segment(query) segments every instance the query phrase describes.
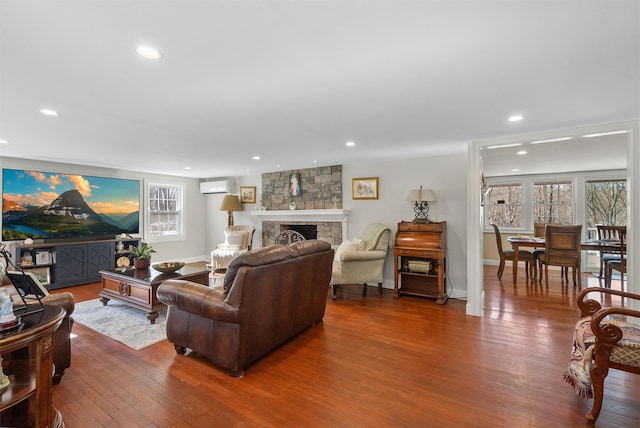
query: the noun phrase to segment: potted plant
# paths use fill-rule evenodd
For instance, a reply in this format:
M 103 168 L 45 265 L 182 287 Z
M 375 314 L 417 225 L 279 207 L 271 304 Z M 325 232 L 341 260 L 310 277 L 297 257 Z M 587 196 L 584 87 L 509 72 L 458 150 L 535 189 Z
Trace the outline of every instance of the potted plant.
M 138 247 L 133 246 L 131 253 L 133 256 L 134 265 L 136 269 L 145 269 L 149 268 L 150 264 L 151 255 L 156 252 L 152 247 L 145 243 L 143 243 Z

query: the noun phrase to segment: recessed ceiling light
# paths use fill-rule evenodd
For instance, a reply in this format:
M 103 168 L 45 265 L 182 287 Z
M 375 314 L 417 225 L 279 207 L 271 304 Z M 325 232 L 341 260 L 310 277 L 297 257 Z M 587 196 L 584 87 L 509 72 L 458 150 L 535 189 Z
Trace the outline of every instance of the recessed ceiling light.
M 521 170 L 517 169 L 512 169 L 512 172 L 518 172 Z
M 508 120 L 510 122 L 515 122 L 519 121 L 523 119 L 523 116 L 521 115 L 516 114 L 509 117 Z
M 349 141 L 344 144 L 348 147 L 352 147 L 356 145 L 354 141 Z
M 527 151 L 523 150 L 519 151 L 518 150 L 517 155 L 523 155 L 527 154 Z
M 313 160 L 314 165 L 316 162 L 317 164 L 317 160 Z
M 136 53 L 145 58 L 148 59 L 156 60 L 162 58 L 162 53 L 153 47 L 140 45 L 136 47 Z
M 8 144 L 8 141 L 3 139 L 0 139 L 0 144 Z
M 252 159 L 255 160 L 259 160 L 261 159 L 260 156 L 253 156 Z
M 191 170 L 191 167 L 187 166 L 185 166 L 184 169 L 187 170 Z
M 60 114 L 56 111 L 51 109 L 48 109 L 44 108 L 40 110 L 41 113 L 48 116 L 57 116 Z

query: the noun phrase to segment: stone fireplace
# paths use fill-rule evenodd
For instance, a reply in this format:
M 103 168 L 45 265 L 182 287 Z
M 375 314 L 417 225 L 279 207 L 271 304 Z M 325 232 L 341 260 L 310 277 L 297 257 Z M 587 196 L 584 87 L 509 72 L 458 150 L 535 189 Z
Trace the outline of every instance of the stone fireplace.
M 338 245 L 342 242 L 343 236 L 347 236 L 347 220 L 348 211 L 340 209 L 323 209 L 319 210 L 300 210 L 252 211 L 252 215 L 259 216 L 262 224 L 262 245 L 265 246 L 275 243 L 275 238 L 282 230 L 289 229 L 294 229 L 300 226 L 315 226 L 316 232 L 316 239 L 322 240 L 334 245 Z
M 291 230 L 295 231 L 299 233 L 307 240 L 317 239 L 318 235 L 318 224 L 280 224 L 280 231 Z
M 251 211 L 251 214 L 260 218 L 262 229 L 262 246 L 273 244 L 277 235 L 284 229 L 304 228 L 311 226 L 315 227 L 316 239 L 328 242 L 332 245 L 339 245 L 347 234 L 347 211 L 342 209 L 342 165 L 337 165 L 267 173 L 262 174 L 262 197 L 261 204 L 264 210 Z M 289 194 L 290 178 L 294 173 L 299 175 L 301 194 L 293 196 Z M 297 209 L 287 209 L 293 206 Z

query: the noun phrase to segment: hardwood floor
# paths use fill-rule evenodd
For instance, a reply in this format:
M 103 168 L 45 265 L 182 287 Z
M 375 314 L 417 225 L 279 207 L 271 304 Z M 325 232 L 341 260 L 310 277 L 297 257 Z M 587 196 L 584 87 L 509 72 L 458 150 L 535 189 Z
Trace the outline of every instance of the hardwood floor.
M 72 365 L 54 389 L 54 405 L 60 410 L 68 427 L 213 427 L 218 426 L 243 427 L 573 427 L 585 426 L 585 414 L 593 402 L 577 397 L 562 377 L 568 362 L 574 323 L 579 318 L 573 287 L 561 287 L 558 273 L 550 273 L 550 287 L 526 281 L 523 270 L 516 287 L 510 281 L 510 265 L 500 283 L 496 277 L 497 266 L 485 266 L 486 309 L 484 318 L 465 316 L 465 302 L 451 298 L 445 305 L 436 305 L 433 300 L 411 297 L 393 298 L 389 289 L 382 298 L 373 290 L 362 298 L 360 286 L 341 288 L 336 300 L 328 298 L 324 323 L 307 331 L 250 366 L 242 380 L 233 378 L 193 353 L 178 356 L 167 341 L 136 351 L 76 323 L 72 343 Z M 597 427 L 628 427 L 640 425 L 640 376 L 611 371 L 605 383 L 605 399 Z M 78 302 L 97 297 L 100 287 L 96 284 L 70 288 Z M 596 287 L 598 279 L 584 273 L 583 284 Z

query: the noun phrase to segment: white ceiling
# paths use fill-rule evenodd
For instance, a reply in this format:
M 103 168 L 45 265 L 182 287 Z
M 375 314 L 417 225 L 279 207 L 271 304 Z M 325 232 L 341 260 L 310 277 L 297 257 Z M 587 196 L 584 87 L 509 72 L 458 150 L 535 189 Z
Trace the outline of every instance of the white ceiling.
M 571 139 L 538 144 L 534 143 L 539 139 L 516 140 L 510 144 L 491 146 L 482 150 L 483 170 L 485 177 L 542 174 L 603 170 L 624 170 L 627 166 L 627 156 L 628 134 L 607 135 L 596 137 L 583 137 L 590 134 L 581 134 L 567 133 L 565 137 Z
M 640 2 L 636 1 L 309 1 L 192 1 L 188 0 L 70 1 L 0 0 L 0 138 L 9 142 L 0 146 L 1 156 L 40 159 L 203 178 L 260 174 L 271 171 L 465 152 L 469 141 L 640 118 Z M 155 63 L 137 56 L 134 51 L 137 44 L 150 44 L 162 50 L 164 57 Z M 38 112 L 43 106 L 60 111 L 59 117 L 45 117 Z M 505 119 L 513 113 L 523 114 L 524 120 L 512 124 Z M 358 143 L 353 149 L 344 147 L 348 139 Z

